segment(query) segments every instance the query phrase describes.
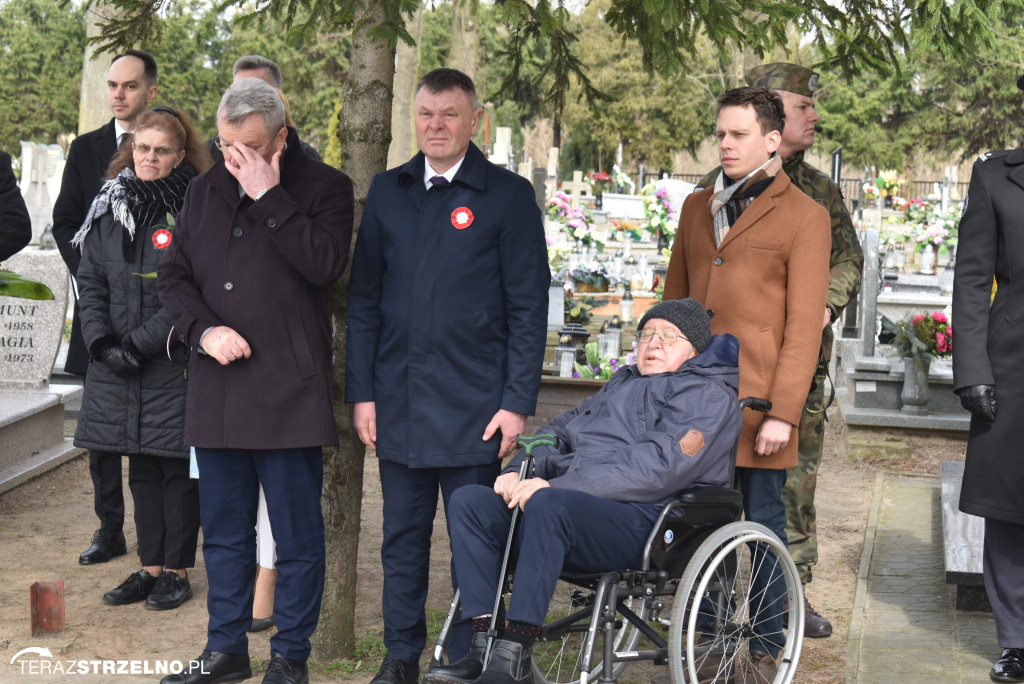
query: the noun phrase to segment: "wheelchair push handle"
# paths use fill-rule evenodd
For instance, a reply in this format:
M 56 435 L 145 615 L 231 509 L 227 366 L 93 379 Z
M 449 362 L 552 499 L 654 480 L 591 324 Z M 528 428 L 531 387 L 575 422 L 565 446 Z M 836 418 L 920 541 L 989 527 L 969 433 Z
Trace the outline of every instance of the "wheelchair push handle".
M 740 405 L 741 409 L 748 408 L 759 412 L 766 413 L 772 409 L 772 403 L 768 400 L 755 397 L 746 397 L 740 400 Z
M 550 446 L 557 449 L 559 443 L 559 439 L 557 435 L 551 434 L 538 434 L 530 437 L 519 435 L 517 439 L 518 446 L 525 449 L 527 456 L 532 456 L 533 449 L 539 446 Z

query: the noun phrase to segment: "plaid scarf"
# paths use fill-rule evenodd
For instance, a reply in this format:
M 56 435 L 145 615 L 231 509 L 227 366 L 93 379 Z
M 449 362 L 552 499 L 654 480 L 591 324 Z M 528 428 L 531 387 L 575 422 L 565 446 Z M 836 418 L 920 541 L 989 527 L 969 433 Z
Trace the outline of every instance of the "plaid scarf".
M 72 245 L 79 248 L 95 222 L 108 211 L 112 212 L 115 220 L 125 228 L 126 242 L 130 244 L 134 239 L 136 228 L 146 229 L 154 225 L 169 213 L 176 216 L 180 213 L 185 191 L 195 172 L 188 164 L 183 164 L 167 176 L 151 181 L 141 181 L 130 167 L 126 167 L 114 178 L 105 182 L 93 202 L 85 220 L 71 241 Z
M 766 163 L 738 181 L 731 181 L 722 170 L 716 181 L 713 194 L 710 200 L 710 209 L 713 219 L 715 241 L 716 247 L 720 245 L 742 213 L 764 189 L 768 187 L 782 167 L 782 160 L 776 153 Z

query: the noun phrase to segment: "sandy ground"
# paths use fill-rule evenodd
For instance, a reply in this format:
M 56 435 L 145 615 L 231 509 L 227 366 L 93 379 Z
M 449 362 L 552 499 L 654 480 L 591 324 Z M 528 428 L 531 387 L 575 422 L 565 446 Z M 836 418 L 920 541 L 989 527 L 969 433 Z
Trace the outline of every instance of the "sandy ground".
M 0 497 L 0 683 L 27 684 L 158 681 L 158 675 L 60 675 L 40 669 L 31 674 L 10 660 L 25 647 L 46 647 L 52 652 L 48 664 L 61 663 L 68 670 L 70 661 L 145 661 L 135 666 L 155 668 L 158 661 L 186 660 L 200 654 L 205 642 L 207 588 L 201 553 L 190 576 L 196 597 L 177 610 L 166 612 L 146 611 L 142 604 L 120 607 L 105 606 L 99 597 L 140 567 L 133 553 L 99 566 L 80 566 L 76 556 L 87 547 L 97 521 L 92 512 L 92 489 L 86 458 L 79 458 Z M 962 460 L 963 443 L 941 437 L 888 434 L 911 445 L 911 456 L 903 460 L 853 460 L 847 455 L 844 429 L 832 408 L 833 419 L 827 424 L 826 457 L 819 476 L 818 501 L 820 560 L 807 593 L 813 605 L 833 622 L 835 633 L 828 639 L 806 640 L 796 682 L 818 684 L 844 681 L 848 633 L 864 534 L 875 474 L 880 470 L 938 474 L 940 460 Z M 380 495 L 375 458 L 367 456 L 359 566 L 359 606 L 357 619 L 362 657 L 335 666 L 315 668 L 313 682 L 344 681 L 369 682 L 379 663 L 383 625 L 380 613 Z M 67 630 L 59 636 L 32 637 L 30 633 L 29 586 L 36 581 L 64 580 Z M 446 534 L 439 516 L 433 537 L 435 552 L 428 612 L 435 622 L 444 614 L 450 599 Z M 257 659 L 268 658 L 270 631 L 250 636 L 250 654 Z M 648 681 L 649 670 L 629 668 L 621 680 L 625 683 Z M 129 494 L 126 533 L 130 550 L 136 542 Z

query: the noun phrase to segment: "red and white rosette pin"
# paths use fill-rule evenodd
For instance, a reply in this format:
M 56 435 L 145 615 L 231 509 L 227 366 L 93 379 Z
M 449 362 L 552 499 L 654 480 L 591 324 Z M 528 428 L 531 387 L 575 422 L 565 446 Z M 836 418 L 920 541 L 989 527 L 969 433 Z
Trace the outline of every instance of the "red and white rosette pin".
M 451 215 L 451 223 L 456 229 L 461 230 L 468 228 L 473 222 L 474 216 L 471 210 L 467 207 L 459 207 L 454 210 Z
M 166 249 L 172 243 L 172 235 L 167 229 L 160 229 L 155 231 L 152 237 L 153 246 L 157 249 Z

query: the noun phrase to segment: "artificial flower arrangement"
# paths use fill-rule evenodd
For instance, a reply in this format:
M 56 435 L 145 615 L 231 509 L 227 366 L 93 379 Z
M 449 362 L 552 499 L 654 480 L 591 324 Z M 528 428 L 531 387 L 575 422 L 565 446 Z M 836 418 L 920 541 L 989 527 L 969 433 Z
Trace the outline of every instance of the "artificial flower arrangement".
M 622 220 L 613 218 L 611 222 L 617 231 L 622 231 L 623 235 L 623 239 L 629 238 L 634 241 L 638 241 L 642 240 L 642 236 L 641 231 L 637 224 L 631 221 Z
M 588 289 L 592 291 L 607 291 L 611 279 L 609 274 L 604 265 L 596 262 L 590 262 L 588 263 L 581 263 L 572 270 L 569 275 L 570 279 L 575 283 L 579 290 L 582 283 L 585 287 L 581 289 Z
M 556 191 L 547 202 L 547 216 L 554 221 L 562 223 L 566 228 L 570 240 L 578 240 L 585 245 L 594 244 L 599 251 L 603 251 L 604 243 L 595 236 L 593 230 L 593 222 L 586 210 L 580 207 L 575 208 L 571 207 L 570 197 L 561 191 Z
M 591 310 L 594 304 L 594 299 L 587 297 L 574 297 L 571 290 L 565 290 L 563 304 L 565 314 L 569 321 L 577 322 L 584 326 L 589 322 L 592 315 Z
M 612 182 L 613 188 L 616 193 L 627 194 L 633 194 L 635 191 L 635 183 L 629 176 L 622 171 L 618 164 L 614 164 L 612 170 Z
M 652 182 L 642 188 L 640 195 L 645 197 L 644 211 L 648 229 L 655 235 L 660 232 L 671 242 L 675 235 L 677 224 L 677 214 L 669 200 L 667 191 L 656 187 Z
M 598 379 L 605 380 L 610 379 L 615 372 L 627 364 L 625 358 L 609 356 L 600 357 L 598 351 L 598 343 L 590 342 L 584 346 L 586 364 L 575 362 L 575 369 L 572 377 L 588 379 Z
M 569 250 L 564 248 L 556 247 L 549 236 L 545 236 L 549 266 L 552 273 L 552 277 L 556 279 L 562 279 L 566 267 L 568 263 Z
M 586 175 L 587 182 L 593 186 L 593 193 L 596 195 L 608 191 L 612 181 L 612 177 L 606 172 L 600 171 L 598 172 L 591 172 Z
M 875 184 L 878 188 L 882 196 L 891 196 L 896 195 L 900 185 L 905 184 L 905 181 L 899 178 L 897 171 L 893 170 L 883 170 L 875 180 Z
M 880 247 L 891 248 L 901 247 L 905 243 L 911 240 L 914 230 L 914 225 L 901 221 L 896 217 L 889 217 L 882 225 L 879 233 L 880 243 Z
M 866 200 L 877 200 L 881 195 L 880 189 L 875 185 L 874 181 L 864 181 L 863 188 L 864 196 Z
M 916 358 L 931 357 L 942 358 L 951 356 L 953 349 L 953 330 L 948 316 L 941 312 L 934 312 L 929 315 L 922 314 L 908 315 L 899 321 L 893 322 L 883 319 L 883 332 L 893 335 L 890 344 L 895 347 L 901 358 Z

